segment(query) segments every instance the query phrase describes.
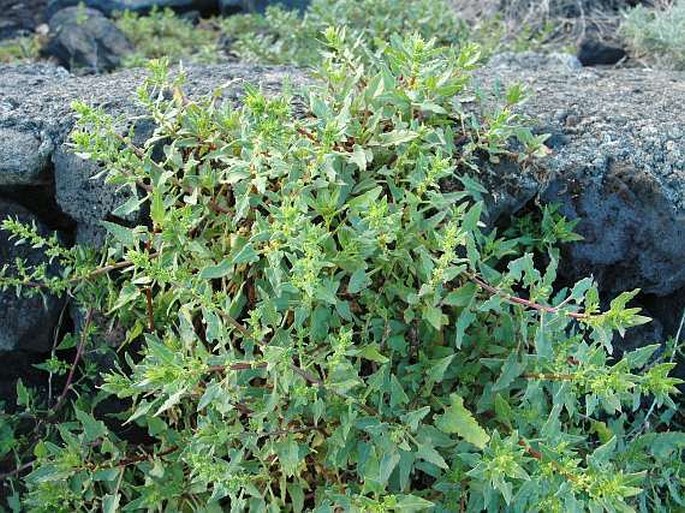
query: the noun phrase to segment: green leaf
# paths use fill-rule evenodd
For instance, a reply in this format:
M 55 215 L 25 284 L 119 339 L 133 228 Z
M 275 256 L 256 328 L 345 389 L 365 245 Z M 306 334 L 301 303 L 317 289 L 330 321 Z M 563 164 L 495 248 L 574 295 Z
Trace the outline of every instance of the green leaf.
M 30 400 L 30 392 L 24 384 L 20 377 L 16 383 L 17 405 L 26 407 L 29 406 Z
M 297 482 L 288 482 L 287 485 L 287 489 L 292 503 L 293 513 L 301 513 L 304 511 L 305 495 L 303 488 L 301 484 Z
M 94 481 L 111 482 L 115 481 L 120 475 L 121 471 L 117 466 L 113 468 L 109 468 L 101 469 L 96 471 L 92 474 L 92 478 Z
M 371 283 L 371 281 L 364 269 L 359 268 L 351 275 L 348 286 L 348 293 L 355 294 L 368 287 Z
M 423 319 L 425 320 L 438 331 L 441 330 L 442 326 L 446 323 L 448 319 L 446 315 L 443 314 L 442 309 L 429 305 L 425 305 L 423 309 Z
M 421 409 L 409 412 L 401 416 L 402 421 L 409 426 L 410 430 L 414 432 L 418 429 L 419 424 L 430 412 L 430 407 L 426 406 Z
M 128 248 L 135 248 L 139 240 L 139 238 L 132 230 L 121 225 L 106 221 L 100 221 L 100 223 L 115 239 Z
M 417 457 L 435 465 L 442 469 L 448 470 L 449 466 L 442 456 L 431 446 L 427 444 L 423 444 L 418 446 Z
M 295 475 L 300 464 L 299 447 L 297 443 L 293 438 L 289 436 L 283 440 L 276 443 L 275 445 L 275 449 L 284 472 L 287 477 Z
M 108 494 L 103 497 L 102 508 L 102 513 L 117 513 L 119 510 L 120 498 L 120 494 Z
M 428 369 L 428 376 L 430 380 L 435 383 L 439 383 L 443 381 L 445 373 L 448 368 L 456 356 L 456 354 L 453 354 L 438 360 L 433 360 L 430 365 Z
M 232 273 L 233 265 L 228 259 L 223 259 L 219 264 L 212 266 L 205 267 L 200 273 L 199 276 L 202 279 L 216 279 L 221 278 L 228 275 Z
M 517 353 L 512 352 L 505 361 L 500 375 L 492 388 L 493 391 L 499 391 L 509 387 L 514 380 L 515 379 L 522 374 L 525 369 L 525 365 L 519 359 Z
M 157 226 L 161 226 L 164 224 L 165 216 L 165 210 L 163 198 L 162 194 L 157 187 L 152 193 L 152 197 L 150 207 L 150 216 L 152 220 Z
M 394 451 L 385 453 L 380 461 L 379 466 L 379 481 L 381 485 L 385 486 L 389 480 L 392 473 L 395 468 L 400 461 L 400 455 L 398 451 Z
M 249 263 L 253 263 L 259 260 L 259 257 L 257 253 L 250 242 L 240 249 L 240 251 L 232 258 L 231 263 L 236 265 L 241 264 Z
M 462 347 L 466 330 L 476 319 L 476 314 L 469 310 L 467 309 L 462 311 L 457 320 L 455 332 L 455 346 L 458 350 Z
M 395 510 L 399 513 L 411 513 L 424 511 L 435 506 L 436 505 L 432 502 L 417 496 L 411 495 L 403 495 L 398 497 L 397 505 L 395 506 Z
M 129 215 L 134 212 L 136 212 L 140 209 L 140 205 L 145 201 L 145 198 L 138 198 L 137 194 L 132 194 L 127 200 L 127 201 L 113 210 L 112 214 L 118 217 L 125 217 Z
M 435 425 L 439 430 L 449 434 L 457 434 L 480 449 L 483 449 L 488 442 L 490 438 L 483 428 L 478 423 L 472 415 L 464 406 L 464 401 L 462 397 L 457 394 L 450 394 L 451 404 L 446 408 L 445 413 L 437 418 Z
M 365 171 L 370 160 L 368 159 L 366 150 L 360 145 L 355 145 L 352 155 L 350 157 L 350 162 L 354 163 L 358 167 L 360 171 Z
M 650 360 L 656 351 L 660 350 L 661 344 L 653 344 L 651 345 L 645 346 L 629 352 L 624 355 L 624 359 L 628 362 L 628 364 L 631 369 L 638 369 L 644 367 Z
M 417 138 L 419 134 L 416 132 L 409 130 L 399 129 L 388 133 L 380 134 L 377 139 L 377 144 L 384 146 L 394 146 L 413 141 L 413 140 Z
M 97 420 L 91 415 L 78 409 L 75 409 L 75 416 L 81 423 L 83 427 L 86 442 L 92 442 L 97 440 L 107 434 L 108 430 L 103 422 Z
M 383 364 L 387 363 L 389 360 L 387 357 L 380 353 L 376 344 L 372 344 L 366 346 L 359 351 L 359 356 L 367 360 L 372 361 Z

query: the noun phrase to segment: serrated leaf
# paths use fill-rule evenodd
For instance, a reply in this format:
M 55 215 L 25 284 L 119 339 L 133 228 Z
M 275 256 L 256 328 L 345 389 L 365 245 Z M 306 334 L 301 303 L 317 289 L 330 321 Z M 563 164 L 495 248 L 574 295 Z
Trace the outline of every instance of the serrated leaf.
M 30 395 L 29 391 L 23 383 L 20 377 L 16 382 L 16 386 L 17 406 L 28 406 L 30 401 Z
M 371 283 L 371 281 L 364 269 L 359 268 L 351 275 L 348 286 L 348 293 L 355 294 L 368 287 Z
M 117 466 L 113 468 L 107 468 L 98 470 L 92 473 L 92 477 L 93 481 L 112 482 L 118 478 L 121 471 Z
M 92 442 L 107 434 L 108 430 L 102 421 L 98 421 L 91 415 L 78 409 L 75 409 L 75 415 L 83 427 L 86 442 Z
M 506 388 L 519 376 L 520 376 L 525 368 L 525 365 L 518 359 L 518 355 L 514 352 L 512 352 L 505 361 L 500 375 L 492 388 L 493 391 L 499 391 Z
M 153 415 L 155 417 L 160 415 L 160 414 L 178 404 L 183 397 L 186 393 L 186 390 L 182 388 L 182 389 L 176 391 L 172 394 L 167 397 L 167 398 L 157 410 Z
M 112 214 L 118 217 L 125 217 L 139 210 L 141 204 L 146 200 L 137 197 L 137 195 L 133 194 L 122 204 L 113 210 Z
M 437 383 L 441 382 L 444 378 L 444 374 L 456 355 L 452 354 L 439 360 L 433 360 L 428 370 L 428 377 L 432 382 Z
M 379 466 L 379 481 L 381 485 L 386 485 L 393 471 L 396 467 L 400 460 L 400 455 L 398 451 L 389 452 L 384 454 L 380 461 Z
M 233 269 L 233 264 L 227 259 L 223 259 L 219 264 L 212 266 L 205 267 L 200 273 L 199 276 L 202 279 L 216 279 L 221 278 L 230 274 Z
M 118 241 L 126 247 L 132 248 L 135 247 L 138 241 L 138 236 L 134 234 L 132 230 L 123 226 L 107 221 L 100 221 L 100 223 L 107 231 L 110 234 Z
M 301 513 L 304 511 L 305 495 L 303 488 L 301 484 L 296 482 L 286 484 L 286 486 L 292 503 L 293 513 Z
M 455 346 L 457 349 L 461 349 L 464 339 L 465 331 L 471 324 L 476 318 L 476 314 L 471 311 L 467 309 L 462 311 L 457 320 L 455 331 Z
M 393 146 L 398 145 L 412 141 L 418 137 L 418 133 L 410 130 L 400 129 L 391 132 L 380 134 L 377 139 L 377 144 L 380 144 L 382 146 Z
M 419 424 L 430 412 L 430 406 L 426 406 L 421 409 L 409 412 L 401 416 L 402 421 L 407 425 L 408 425 L 411 431 L 417 431 Z
M 456 434 L 482 450 L 488 442 L 490 437 L 478 423 L 472 415 L 469 410 L 465 408 L 463 398 L 457 394 L 450 394 L 451 404 L 446 408 L 445 413 L 437 418 L 435 425 L 440 431 L 450 434 Z
M 661 344 L 653 344 L 636 349 L 625 354 L 624 357 L 631 369 L 638 369 L 644 367 L 650 360 L 656 351 L 660 350 Z
M 275 444 L 275 449 L 284 472 L 286 476 L 290 476 L 295 475 L 298 466 L 300 462 L 299 451 L 299 447 L 296 441 L 290 437 Z
M 372 361 L 383 364 L 388 362 L 390 360 L 388 358 L 379 352 L 377 345 L 373 344 L 370 344 L 361 349 L 358 354 L 363 358 L 367 360 Z
M 419 446 L 416 456 L 443 469 L 448 469 L 449 467 L 443 457 L 432 447 L 426 444 L 423 444 Z
M 236 255 L 231 259 L 231 263 L 236 265 L 240 264 L 251 263 L 258 261 L 259 259 L 258 253 L 255 251 L 251 243 L 248 243 L 240 249 Z
M 427 500 L 413 495 L 404 495 L 399 497 L 394 511 L 405 513 L 412 513 L 426 510 L 435 506 L 433 502 Z
M 360 171 L 365 171 L 368 163 L 367 156 L 366 152 L 363 147 L 359 145 L 355 145 L 352 154 L 348 160 L 353 163 L 358 167 Z

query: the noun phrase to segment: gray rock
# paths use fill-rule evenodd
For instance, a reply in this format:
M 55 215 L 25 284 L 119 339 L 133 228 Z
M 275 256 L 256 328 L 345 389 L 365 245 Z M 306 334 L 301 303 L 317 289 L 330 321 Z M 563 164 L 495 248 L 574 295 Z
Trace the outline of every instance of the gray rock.
M 685 74 L 630 69 L 620 70 L 570 70 L 564 67 L 527 69 L 497 67 L 498 80 L 505 82 L 520 81 L 527 85 L 533 96 L 523 108 L 542 132 L 551 133 L 552 154 L 537 166 L 538 195 L 542 201 L 560 203 L 564 214 L 581 220 L 577 230 L 586 240 L 567 247 L 565 272 L 570 280 L 594 273 L 606 295 L 634 288 L 659 296 L 665 296 L 685 287 L 685 123 L 685 114 L 679 107 L 685 100 Z M 484 83 L 491 83 L 492 70 L 487 68 L 479 73 Z
M 528 51 L 526 52 L 504 52 L 493 55 L 488 64 L 488 69 L 496 69 L 505 68 L 509 70 L 538 70 L 543 69 L 548 70 L 558 68 L 572 70 L 577 70 L 583 67 L 578 58 L 572 54 L 556 52 L 545 54 Z
M 126 194 L 106 185 L 103 178 L 93 179 L 94 175 L 101 171 L 97 163 L 83 159 L 69 151 L 66 147 L 62 146 L 55 153 L 53 157 L 55 176 L 55 191 L 57 202 L 61 209 L 77 223 L 77 242 L 92 245 L 100 245 L 104 240 L 105 230 L 99 226 L 98 221 L 103 219 L 113 210 L 128 199 Z
M 216 14 L 218 10 L 217 0 L 49 0 L 47 10 L 49 17 L 58 11 L 67 7 L 77 6 L 81 3 L 88 7 L 96 9 L 109 17 L 116 12 L 129 11 L 141 13 L 146 13 L 155 8 L 170 8 L 178 12 L 198 11 L 205 15 Z
M 627 53 L 623 48 L 612 45 L 599 39 L 587 38 L 580 43 L 577 54 L 578 60 L 585 66 L 610 65 L 616 64 L 626 57 Z
M 37 165 L 47 161 L 47 172 L 54 170 L 54 177 L 56 200 L 61 209 L 77 222 L 76 237 L 79 242 L 96 245 L 102 241 L 103 231 L 98 221 L 108 216 L 126 197 L 124 193 L 114 191 L 100 180 L 91 180 L 97 169 L 93 163 L 83 161 L 71 153 L 66 141 L 73 124 L 72 101 L 79 99 L 117 115 L 136 116 L 142 114 L 132 99 L 146 72 L 142 70 L 124 70 L 105 76 L 97 75 L 78 77 L 69 74 L 62 68 L 45 64 L 0 66 L 0 152 L 4 151 L 13 158 L 17 157 L 14 146 L 16 140 L 40 141 L 45 151 L 38 154 L 28 151 L 20 157 L 31 165 L 13 167 L 26 168 L 27 175 L 39 176 L 44 168 Z M 283 68 L 235 64 L 218 66 L 188 68 L 187 89 L 191 97 L 212 93 L 219 86 L 229 84 L 224 93 L 227 101 L 237 101 L 246 81 L 259 84 L 267 91 L 278 91 L 286 76 L 291 76 L 296 83 L 303 81 L 302 72 Z M 137 124 L 138 137 L 144 140 L 154 127 L 149 120 L 142 119 Z M 30 95 L 24 94 L 28 90 L 32 90 Z
M 50 296 L 43 298 L 39 296 L 31 298 L 18 298 L 13 291 L 0 292 L 0 353 L 6 351 L 43 352 L 49 350 L 52 345 L 54 333 L 64 301 Z M 11 263 L 17 258 L 26 259 L 29 264 L 37 264 L 44 261 L 43 251 L 34 249 L 26 245 L 15 246 L 14 241 L 8 240 L 8 234 L 0 229 L 0 263 Z M 0 220 L 10 217 L 17 218 L 26 223 L 35 223 L 43 233 L 47 234 L 48 230 L 42 225 L 32 213 L 17 204 L 0 198 Z
M 44 22 L 44 17 L 47 0 L 0 0 L 0 39 L 10 38 L 29 34 L 34 32 L 37 26 Z
M 45 49 L 47 54 L 56 58 L 61 64 L 69 69 L 81 69 L 93 72 L 111 71 L 119 66 L 123 57 L 132 51 L 132 47 L 126 38 L 113 22 L 106 18 L 100 11 L 91 8 L 69 7 L 57 12 L 49 21 L 50 30 L 48 43 Z
M 522 108 L 540 132 L 550 133 L 551 155 L 536 165 L 523 167 L 509 161 L 497 166 L 484 166 L 480 177 L 492 190 L 490 201 L 492 218 L 504 219 L 531 200 L 560 203 L 564 214 L 582 219 L 577 229 L 586 240 L 566 248 L 564 275 L 569 281 L 594 273 L 606 297 L 620 291 L 640 287 L 653 298 L 678 297 L 685 289 L 685 162 L 685 112 L 679 107 L 685 99 L 685 73 L 661 71 L 571 68 L 557 57 L 529 55 L 495 63 L 479 72 L 476 80 L 484 87 L 519 81 L 527 85 L 533 95 Z M 116 206 L 118 196 L 100 183 L 88 179 L 94 170 L 70 155 L 63 143 L 72 123 L 69 102 L 79 98 L 112 112 L 129 116 L 140 113 L 130 99 L 145 74 L 140 70 L 123 70 L 107 76 L 73 77 L 53 66 L 37 65 L 29 66 L 0 66 L 0 127 L 40 136 L 57 150 L 49 156 L 55 165 L 58 202 L 78 223 L 78 240 L 97 242 L 98 222 Z M 286 76 L 304 82 L 301 70 L 233 64 L 189 68 L 186 88 L 191 98 L 213 91 L 217 86 L 231 82 L 224 95 L 227 101 L 239 101 L 243 79 L 262 84 L 267 91 L 277 90 Z M 673 325 L 664 312 L 662 322 L 665 327 Z
M 13 128 L 6 128 L 0 127 L 0 187 L 20 185 L 39 185 L 43 180 L 48 168 L 50 154 L 53 148 L 50 139 L 42 139 L 41 134 L 26 130 L 20 130 Z
M 222 14 L 230 14 L 250 12 L 255 12 L 264 13 L 266 9 L 269 5 L 277 5 L 288 10 L 304 10 L 309 4 L 311 0 L 219 0 L 219 7 Z

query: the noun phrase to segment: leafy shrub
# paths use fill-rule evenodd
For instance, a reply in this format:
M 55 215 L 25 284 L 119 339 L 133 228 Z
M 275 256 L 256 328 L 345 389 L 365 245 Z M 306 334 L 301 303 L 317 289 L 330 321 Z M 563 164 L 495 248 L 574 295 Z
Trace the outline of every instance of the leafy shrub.
M 454 9 L 447 0 L 410 0 L 399 2 L 392 0 L 313 0 L 302 17 L 297 11 L 287 11 L 277 5 L 268 7 L 265 15 L 255 14 L 231 16 L 222 23 L 223 32 L 232 39 L 230 49 L 243 60 L 281 64 L 293 64 L 311 66 L 317 64 L 324 46 L 320 40 L 320 33 L 329 26 L 346 26 L 350 35 L 362 37 L 375 48 L 386 44 L 391 34 L 417 32 L 425 38 L 435 37 L 440 44 L 453 44 L 463 40 L 467 29 L 459 20 Z
M 627 12 L 621 28 L 621 34 L 630 48 L 634 57 L 663 66 L 678 69 L 685 69 L 685 2 L 678 0 L 670 6 L 660 10 L 639 6 Z
M 574 240 L 569 226 L 548 210 L 535 240 L 500 237 L 481 223 L 484 191 L 473 177 L 483 159 L 518 158 L 522 164 L 544 152 L 543 137 L 533 137 L 514 112 L 523 90 L 513 85 L 493 112 L 470 109 L 469 74 L 480 57 L 474 47 L 441 49 L 417 36 L 394 38 L 373 57 L 369 49 L 346 41 L 342 30 L 329 29 L 317 81 L 295 99 L 288 93 L 269 97 L 248 87 L 242 108 L 219 102 L 217 95 L 191 102 L 182 92 L 182 76 L 172 79 L 159 61 L 137 96 L 159 128 L 142 147 L 120 132 L 121 124 L 98 109 L 76 104 L 80 119 L 72 136 L 76 152 L 102 162 L 109 180 L 131 194 L 114 215 L 149 212 L 149 221 L 133 226 L 104 222 L 111 236 L 103 250 L 66 249 L 10 219 L 2 225 L 20 241 L 46 248 L 46 255 L 61 262 L 61 274 L 20 262 L 4 270 L 0 283 L 31 295 L 47 290 L 72 296 L 82 311 L 81 333 L 62 343 L 82 356 L 112 340 L 125 350 L 94 394 L 83 381 L 68 381 L 60 398 L 45 406 L 22 386 L 19 390 L 22 419 L 36 419 L 28 447 L 35 456 L 21 500 L 28 511 L 359 511 L 368 512 L 457 511 L 584 512 L 673 511 L 682 501 L 684 434 L 667 430 L 678 380 L 667 375 L 673 366 L 656 358 L 656 346 L 641 348 L 614 362 L 610 357 L 613 335 L 647 320 L 627 305 L 635 293 L 621 294 L 602 312 L 596 286 L 589 278 L 560 291 L 555 286 L 558 251 L 547 244 Z M 122 411 L 103 416 L 96 407 L 112 395 L 122 400 Z M 146 436 L 126 437 L 127 426 L 140 426 Z M 72 391 L 78 391 L 71 410 L 64 407 Z M 536 254 L 522 252 L 522 247 L 545 248 Z
M 142 15 L 128 11 L 119 14 L 116 20 L 116 25 L 134 46 L 135 52 L 124 60 L 124 66 L 140 66 L 146 64 L 149 59 L 166 57 L 175 62 L 182 59 L 186 59 L 197 62 L 210 63 L 218 61 L 221 57 L 218 47 L 218 32 L 209 25 L 194 26 L 190 21 L 177 15 L 169 8 L 162 10 L 155 7 L 148 15 Z

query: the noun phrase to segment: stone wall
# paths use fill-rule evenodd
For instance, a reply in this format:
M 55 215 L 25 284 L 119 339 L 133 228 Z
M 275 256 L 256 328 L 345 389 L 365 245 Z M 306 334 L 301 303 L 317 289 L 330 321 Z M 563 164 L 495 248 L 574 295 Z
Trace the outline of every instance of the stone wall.
M 535 201 L 561 203 L 564 215 L 582 220 L 578 228 L 585 241 L 566 248 L 562 276 L 567 282 L 594 273 L 607 297 L 625 289 L 643 288 L 642 302 L 657 319 L 650 328 L 636 333 L 629 345 L 662 341 L 664 336 L 672 334 L 685 302 L 685 114 L 681 107 L 685 98 L 685 74 L 643 70 L 583 69 L 573 59 L 525 54 L 500 56 L 477 75 L 477 82 L 487 88 L 515 81 L 525 82 L 534 96 L 522 108 L 541 132 L 550 133 L 550 156 L 524 172 L 518 165 L 485 167 L 479 177 L 493 192 L 489 201 L 494 223 Z M 138 113 L 130 98 L 145 74 L 139 70 L 120 71 L 108 75 L 78 77 L 49 64 L 0 67 L 0 216 L 12 215 L 37 223 L 43 230 L 57 230 L 65 243 L 99 244 L 103 233 L 97 222 L 109 215 L 121 200 L 119 193 L 90 178 L 100 169 L 72 154 L 66 141 L 74 120 L 70 104 L 77 98 L 126 117 Z M 51 349 L 64 303 L 53 298 L 18 299 L 11 293 L 0 294 L 0 350 L 22 353 L 41 352 Z M 207 93 L 226 83 L 225 100 L 238 102 L 244 82 L 259 83 L 268 90 L 278 90 L 286 75 L 297 83 L 306 80 L 298 70 L 233 64 L 189 68 L 186 88 L 191 97 Z M 39 252 L 15 247 L 0 233 L 0 261 L 20 255 L 40 259 Z M 152 128 L 141 124 L 141 137 Z

